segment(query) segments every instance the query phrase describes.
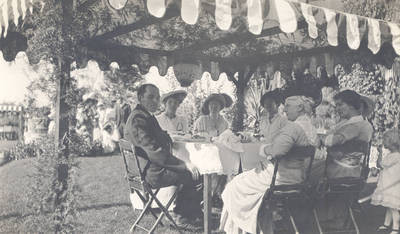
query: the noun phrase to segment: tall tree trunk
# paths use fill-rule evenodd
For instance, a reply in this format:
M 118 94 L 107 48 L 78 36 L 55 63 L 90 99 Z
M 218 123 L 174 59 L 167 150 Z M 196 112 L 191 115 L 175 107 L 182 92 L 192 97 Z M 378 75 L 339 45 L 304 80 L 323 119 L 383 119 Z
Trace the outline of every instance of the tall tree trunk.
M 66 100 L 67 93 L 70 88 L 70 72 L 71 62 L 69 58 L 72 45 L 69 34 L 71 31 L 71 27 L 73 14 L 74 0 L 61 0 L 63 14 L 62 35 L 64 40 L 63 47 L 63 54 L 57 58 L 58 66 L 59 78 L 57 82 L 56 119 L 55 128 L 55 143 L 58 154 L 57 167 L 57 178 L 58 186 L 55 186 L 55 214 L 54 219 L 58 222 L 55 222 L 55 233 L 59 233 L 63 232 L 63 225 L 65 222 L 65 214 L 64 214 L 68 207 L 67 201 L 68 197 L 67 197 L 69 173 L 69 166 L 68 162 L 69 154 L 68 137 L 67 137 L 69 129 L 69 112 L 70 108 Z

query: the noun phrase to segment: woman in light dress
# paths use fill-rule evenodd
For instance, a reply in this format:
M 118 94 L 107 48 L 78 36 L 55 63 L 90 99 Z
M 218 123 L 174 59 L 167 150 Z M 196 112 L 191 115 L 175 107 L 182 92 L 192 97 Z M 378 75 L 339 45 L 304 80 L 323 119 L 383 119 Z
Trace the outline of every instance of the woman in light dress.
M 265 111 L 266 115 L 263 115 L 260 120 L 260 134 L 262 137 L 262 141 L 266 143 L 271 143 L 276 137 L 279 133 L 281 129 L 285 126 L 287 122 L 287 118 L 283 116 L 279 113 L 279 107 L 282 102 L 280 95 L 278 90 L 274 90 L 264 94 L 261 98 L 260 103 L 263 107 Z
M 220 228 L 227 233 L 239 233 L 240 230 L 244 233 L 256 233 L 258 225 L 262 234 L 273 233 L 272 214 L 272 210 L 265 210 L 258 223 L 258 216 L 265 192 L 268 190 L 273 176 L 274 166 L 269 160 L 265 160 L 256 168 L 245 172 L 237 176 L 231 181 L 227 185 L 222 195 L 224 205 L 221 217 Z M 292 147 L 297 146 L 317 145 L 317 136 L 316 131 L 312 124 L 307 112 L 311 109 L 313 102 L 311 99 L 304 96 L 293 96 L 286 99 L 284 110 L 289 121 L 281 130 L 277 137 L 273 140 L 272 144 L 263 147 L 259 150 L 263 155 L 272 158 L 284 155 L 288 153 Z M 277 178 L 277 184 L 289 184 L 298 183 L 304 180 L 305 166 L 304 160 L 293 159 L 291 154 L 281 159 L 280 167 Z
M 225 119 L 220 113 L 223 109 L 228 107 L 233 103 L 229 96 L 221 94 L 214 93 L 209 96 L 204 102 L 201 110 L 202 114 L 196 121 L 194 125 L 194 132 L 197 134 L 207 138 L 216 137 L 220 135 L 224 131 L 229 128 L 229 124 Z
M 99 101 L 97 105 L 97 109 L 99 118 L 99 127 L 98 138 L 101 142 L 105 154 L 106 153 L 111 153 L 115 151 L 117 147 L 117 144 L 120 138 L 119 132 L 117 128 L 116 121 L 116 109 L 110 106 L 106 106 L 103 102 Z M 94 135 L 94 139 L 96 139 L 95 134 Z
M 208 139 L 212 140 L 213 137 L 217 137 L 223 132 L 229 128 L 229 124 L 225 119 L 220 113 L 222 109 L 229 107 L 233 101 L 228 95 L 224 94 L 219 94 L 215 93 L 208 96 L 204 103 L 201 110 L 203 115 L 199 117 L 196 121 L 194 125 L 194 130 L 195 134 L 199 135 Z M 220 197 L 223 189 L 226 183 L 227 177 L 226 175 L 218 175 L 214 174 L 211 176 L 212 184 L 212 190 L 213 204 L 217 207 L 222 206 L 222 202 Z
M 171 135 L 179 135 L 179 134 L 183 135 L 188 133 L 188 126 L 187 119 L 183 116 L 177 115 L 177 110 L 187 95 L 187 92 L 183 90 L 175 90 L 177 91 L 168 92 L 162 96 L 161 101 L 165 106 L 165 111 L 161 114 L 156 117 L 161 127 L 165 130 Z
M 187 95 L 187 92 L 183 90 L 175 90 L 177 91 L 172 91 L 165 94 L 161 97 L 161 101 L 165 107 L 165 111 L 161 114 L 156 117 L 157 120 L 161 128 L 168 132 L 171 136 L 180 134 L 184 134 L 188 133 L 188 126 L 186 118 L 182 116 L 177 115 L 177 110 Z M 166 205 L 169 200 L 172 196 L 176 190 L 177 186 L 168 186 L 170 187 L 161 188 L 157 195 L 157 199 L 158 198 L 162 204 Z M 169 208 L 169 210 L 173 210 L 176 204 L 172 204 Z

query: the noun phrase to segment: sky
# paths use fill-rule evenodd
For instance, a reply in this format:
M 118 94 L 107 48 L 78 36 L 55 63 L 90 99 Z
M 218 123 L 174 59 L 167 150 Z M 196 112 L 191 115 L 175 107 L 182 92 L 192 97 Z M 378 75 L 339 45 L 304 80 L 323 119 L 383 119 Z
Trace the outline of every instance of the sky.
M 14 61 L 10 62 L 6 62 L 3 58 L 2 52 L 0 52 L 0 103 L 7 102 L 14 102 L 19 103 L 23 101 L 26 89 L 31 79 L 35 77 L 35 74 L 26 75 L 30 72 L 30 70 L 27 59 L 24 53 L 19 53 Z
M 18 104 L 22 103 L 27 92 L 26 88 L 29 84 L 31 80 L 37 79 L 40 76 L 31 68 L 24 52 L 21 52 L 17 55 L 15 60 L 11 62 L 6 62 L 3 58 L 1 50 L 0 53 L 0 103 L 11 102 Z M 76 76 L 74 75 L 85 77 L 85 79 L 78 79 L 78 86 L 89 87 L 89 86 L 100 91 L 103 81 L 103 73 L 98 66 L 96 62 L 90 60 L 86 68 L 77 71 L 73 71 L 71 75 Z M 155 67 L 151 67 L 149 73 L 145 75 L 146 82 L 153 83 L 157 85 L 162 93 L 170 91 L 174 88 L 168 80 L 158 74 L 158 69 Z M 206 72 L 202 77 L 201 85 L 203 88 L 207 88 L 206 86 L 216 87 L 224 83 L 224 85 L 221 91 L 233 95 L 233 87 L 231 83 L 227 81 L 226 75 L 222 74 L 218 81 L 213 81 Z M 39 106 L 47 106 L 50 100 L 48 100 L 45 96 L 38 95 L 38 102 Z

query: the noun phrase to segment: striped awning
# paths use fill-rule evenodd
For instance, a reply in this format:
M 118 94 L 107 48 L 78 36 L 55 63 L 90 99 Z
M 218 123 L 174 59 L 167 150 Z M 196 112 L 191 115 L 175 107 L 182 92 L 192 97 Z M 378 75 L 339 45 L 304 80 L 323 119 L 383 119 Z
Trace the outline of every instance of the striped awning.
M 33 4 L 36 2 L 43 2 L 40 0 L 0 0 L 0 38 L 2 37 L 6 37 L 10 23 L 11 22 L 18 26 L 18 22 L 20 17 L 24 19 L 28 12 L 32 13 L 33 11 Z
M 169 5 L 175 4 L 181 5 L 181 18 L 188 24 L 196 24 L 200 10 L 208 10 L 212 4 L 214 11 L 216 24 L 222 30 L 229 30 L 234 16 L 246 14 L 249 31 L 256 35 L 260 34 L 264 27 L 266 21 L 277 21 L 282 32 L 289 33 L 295 32 L 298 28 L 298 23 L 303 20 L 307 23 L 309 36 L 314 39 L 318 37 L 319 30 L 326 30 L 327 37 L 326 39 L 331 46 L 338 46 L 340 42 L 340 38 L 345 38 L 350 49 L 356 50 L 360 47 L 361 41 L 365 40 L 368 44 L 368 48 L 375 54 L 379 51 L 383 43 L 387 42 L 391 43 L 396 53 L 400 56 L 400 25 L 393 23 L 380 20 L 337 11 L 308 4 L 295 0 L 249 0 L 245 1 L 229 0 L 180 0 L 168 1 L 168 6 L 165 0 L 147 0 L 147 4 L 148 12 L 156 17 L 163 17 Z
M 77 51 L 76 61 L 79 67 L 86 66 L 88 59 L 94 59 L 106 70 L 112 60 L 124 65 L 137 64 L 143 73 L 147 72 L 150 65 L 155 65 L 159 68 L 160 74 L 165 74 L 168 67 L 181 63 L 191 57 L 193 53 L 176 55 L 185 50 L 184 39 L 170 42 L 162 39 L 155 39 L 153 35 L 161 35 L 158 30 L 153 24 L 171 26 L 172 36 L 175 25 L 179 29 L 183 28 L 180 23 L 182 18 L 184 26 L 213 27 L 204 34 L 194 41 L 199 44 L 210 41 L 217 42 L 223 37 L 235 36 L 239 33 L 245 34 L 241 41 L 248 41 L 255 39 L 260 45 L 267 35 L 271 35 L 291 33 L 303 36 L 303 32 L 307 33 L 310 38 L 323 40 L 320 47 L 345 46 L 357 52 L 366 47 L 379 57 L 390 45 L 390 54 L 395 53 L 400 56 L 400 25 L 389 22 L 355 15 L 316 6 L 293 0 L 146 0 L 142 1 L 132 0 L 89 0 L 95 7 L 94 12 L 101 11 L 107 13 L 113 23 L 101 22 L 102 17 L 93 17 L 93 21 L 98 22 L 101 27 L 93 25 L 87 29 L 96 29 L 87 34 L 94 37 L 86 39 L 90 42 L 82 46 Z M 0 24 L 2 32 L 0 39 L 0 48 L 3 52 L 3 57 L 8 61 L 14 59 L 17 52 L 25 50 L 29 43 L 24 42 L 19 45 L 16 37 L 12 37 L 10 25 L 16 24 L 30 12 L 36 12 L 37 7 L 43 6 L 42 0 L 0 0 Z M 266 47 L 274 47 L 273 43 L 267 38 L 261 48 L 251 49 L 245 45 L 237 50 L 239 52 L 246 51 L 246 53 L 230 53 L 214 56 L 211 45 L 206 52 L 200 45 L 198 51 L 206 55 L 198 55 L 196 63 L 202 66 L 203 71 L 215 71 L 213 77 L 218 77 L 219 73 L 224 71 L 227 64 L 232 64 L 228 57 L 239 57 L 243 59 L 243 63 L 249 64 L 248 54 L 255 54 L 257 58 L 251 61 L 260 60 L 266 56 L 276 56 L 278 48 L 273 50 Z M 282 54 L 296 52 L 303 42 L 294 36 L 293 50 L 284 48 L 286 42 L 281 40 Z M 203 26 L 200 21 L 205 18 L 213 18 L 208 26 Z M 137 34 L 132 31 L 134 27 L 144 29 Z M 38 63 L 40 56 L 35 55 L 32 63 Z M 243 21 L 246 25 L 250 34 L 246 32 L 246 28 L 241 26 Z M 236 43 L 228 44 L 226 51 Z M 7 33 L 9 29 L 9 37 L 4 39 Z M 150 39 L 142 35 L 152 35 Z M 141 41 L 140 35 L 147 40 Z M 235 25 L 236 21 L 240 21 L 240 25 Z M 238 63 L 230 66 L 236 68 Z M 160 18 L 159 22 L 154 17 Z M 182 29 L 175 32 L 181 33 Z M 191 46 L 196 49 L 196 44 Z M 150 23 L 146 24 L 147 19 Z
M 24 109 L 23 108 L 22 106 L 12 105 L 1 105 L 0 103 L 0 112 L 20 112 Z

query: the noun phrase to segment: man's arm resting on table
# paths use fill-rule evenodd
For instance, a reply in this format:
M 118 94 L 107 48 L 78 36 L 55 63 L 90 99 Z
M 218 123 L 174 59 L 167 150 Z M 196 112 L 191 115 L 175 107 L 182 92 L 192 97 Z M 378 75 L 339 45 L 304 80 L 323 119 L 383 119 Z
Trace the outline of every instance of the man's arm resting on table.
M 161 167 L 175 171 L 180 172 L 186 171 L 188 170 L 186 166 L 185 162 L 177 158 L 171 154 L 167 151 L 162 149 L 163 148 L 159 148 L 156 150 L 145 148 L 148 158 L 151 162 Z

